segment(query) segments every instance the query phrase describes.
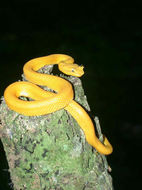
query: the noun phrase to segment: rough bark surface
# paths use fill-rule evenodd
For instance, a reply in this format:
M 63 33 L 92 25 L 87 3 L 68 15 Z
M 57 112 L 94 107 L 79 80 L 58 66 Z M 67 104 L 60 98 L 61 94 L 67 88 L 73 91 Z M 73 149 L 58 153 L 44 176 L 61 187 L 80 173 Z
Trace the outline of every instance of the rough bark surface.
M 5 103 L 4 99 L 2 98 L 0 109 L 0 121 L 1 119 L 0 134 L 1 138 L 8 162 L 10 175 L 14 186 L 14 190 L 112 190 L 112 179 L 108 172 L 108 166 L 105 157 L 101 155 L 87 143 L 83 132 L 74 119 L 64 109 L 48 115 L 30 117 L 21 115 L 9 109 Z M 83 88 L 82 87 L 81 80 L 75 77 L 66 77 L 62 75 L 61 77 L 65 78 L 71 82 L 74 88 L 75 94 L 75 100 L 83 106 L 86 110 L 90 111 Z M 48 70 L 46 67 L 39 71 L 45 73 L 50 73 L 52 69 L 48 67 Z

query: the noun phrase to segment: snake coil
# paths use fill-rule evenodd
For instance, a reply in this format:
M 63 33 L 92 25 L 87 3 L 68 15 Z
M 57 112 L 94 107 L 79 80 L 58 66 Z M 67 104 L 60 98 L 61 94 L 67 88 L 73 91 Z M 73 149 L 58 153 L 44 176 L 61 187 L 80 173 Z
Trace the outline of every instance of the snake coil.
M 10 109 L 15 111 L 21 114 L 29 116 L 35 116 L 47 114 L 54 112 L 63 108 L 69 112 L 77 122 L 84 132 L 86 139 L 90 145 L 94 147 L 97 151 L 103 154 L 107 155 L 112 153 L 113 149 L 106 137 L 104 137 L 104 141 L 102 144 L 96 136 L 94 126 L 92 121 L 87 113 L 78 103 L 73 100 L 74 94 L 72 86 L 69 82 L 62 78 L 56 76 L 38 73 L 37 70 L 38 70 L 46 65 L 58 64 L 59 70 L 68 75 L 79 77 L 84 74 L 83 67 L 76 64 L 74 64 L 74 59 L 68 55 L 58 54 L 54 54 L 48 56 L 36 58 L 29 61 L 25 64 L 23 70 L 24 70 L 24 74 L 26 78 L 29 82 L 20 81 L 22 82 L 16 82 L 12 84 L 7 87 L 4 93 L 4 97 L 7 104 Z M 46 86 L 55 91 L 55 93 L 46 91 L 37 86 L 38 85 Z M 29 97 L 35 101 L 26 101 L 19 99 L 20 96 Z

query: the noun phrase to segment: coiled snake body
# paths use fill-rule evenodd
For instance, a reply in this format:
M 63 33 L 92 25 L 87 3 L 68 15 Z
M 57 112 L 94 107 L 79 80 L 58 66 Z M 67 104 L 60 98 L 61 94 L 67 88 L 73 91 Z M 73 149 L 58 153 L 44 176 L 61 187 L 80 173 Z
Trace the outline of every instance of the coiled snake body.
M 12 84 L 7 87 L 4 93 L 4 97 L 7 104 L 9 108 L 21 114 L 29 116 L 35 116 L 47 114 L 54 112 L 63 108 L 69 112 L 77 122 L 80 126 L 84 132 L 87 141 L 91 145 L 99 152 L 106 155 L 112 153 L 112 147 L 106 137 L 104 137 L 104 141 L 102 144 L 96 136 L 94 126 L 92 121 L 89 116 L 86 112 L 78 103 L 73 100 L 74 93 L 73 92 L 72 86 L 69 82 L 62 78 L 56 76 L 38 73 L 37 70 L 38 70 L 46 65 L 58 64 L 59 70 L 66 74 L 79 77 L 84 74 L 83 67 L 76 64 L 74 64 L 74 59 L 68 55 L 58 54 L 54 54 L 47 56 L 33 59 L 27 62 L 24 66 L 23 71 L 24 69 L 24 74 L 26 78 L 29 82 L 16 82 Z M 37 86 L 38 85 L 46 86 L 55 91 L 55 93 L 46 91 Z M 26 101 L 19 99 L 20 96 L 29 97 L 35 101 Z

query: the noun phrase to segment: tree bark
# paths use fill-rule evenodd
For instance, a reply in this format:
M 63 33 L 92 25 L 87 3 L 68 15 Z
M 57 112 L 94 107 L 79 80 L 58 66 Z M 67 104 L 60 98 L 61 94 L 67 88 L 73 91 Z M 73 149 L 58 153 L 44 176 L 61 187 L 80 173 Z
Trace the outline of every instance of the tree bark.
M 112 179 L 108 171 L 109 169 L 105 156 L 101 155 L 86 142 L 84 134 L 80 127 L 71 115 L 63 109 L 47 115 L 30 117 L 21 115 L 9 109 L 5 103 L 4 99 L 2 98 L 0 109 L 0 118 L 1 122 L 0 131 L 1 138 L 8 162 L 9 166 L 9 170 L 12 182 L 13 182 L 14 190 L 113 190 Z M 60 76 L 71 82 L 74 88 L 75 94 L 75 100 L 79 103 L 89 112 L 90 110 L 80 79 L 75 77 L 65 77 L 64 75 Z M 38 72 L 47 73 L 51 73 L 52 69 L 51 67 L 45 67 Z M 44 87 L 45 91 L 48 88 Z M 98 122 L 97 125 L 99 127 Z

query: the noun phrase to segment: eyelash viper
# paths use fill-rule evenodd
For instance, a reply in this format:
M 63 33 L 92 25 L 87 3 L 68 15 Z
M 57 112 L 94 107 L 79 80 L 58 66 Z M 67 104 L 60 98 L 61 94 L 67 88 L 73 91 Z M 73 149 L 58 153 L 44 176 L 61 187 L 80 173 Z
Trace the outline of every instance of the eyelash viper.
M 25 64 L 23 69 L 25 77 L 29 82 L 20 81 L 22 82 L 16 82 L 8 86 L 4 92 L 4 96 L 6 103 L 10 109 L 15 111 L 21 114 L 29 116 L 35 116 L 47 114 L 54 112 L 63 108 L 69 112 L 77 122 L 84 132 L 86 139 L 90 145 L 94 147 L 96 150 L 102 154 L 107 155 L 112 153 L 113 149 L 106 137 L 104 137 L 104 141 L 102 144 L 99 140 L 96 135 L 93 123 L 86 111 L 76 102 L 72 99 L 74 95 L 73 90 L 71 83 L 64 79 L 56 76 L 38 73 L 37 70 L 38 70 L 46 65 L 58 64 L 59 70 L 66 74 L 79 77 L 84 74 L 83 67 L 76 64 L 74 64 L 74 59 L 68 55 L 60 54 L 55 54 L 33 59 L 29 61 Z M 36 85 L 46 86 L 55 91 L 53 92 L 55 93 L 46 91 Z M 29 97 L 35 100 L 33 101 L 26 101 L 19 99 L 20 96 Z

